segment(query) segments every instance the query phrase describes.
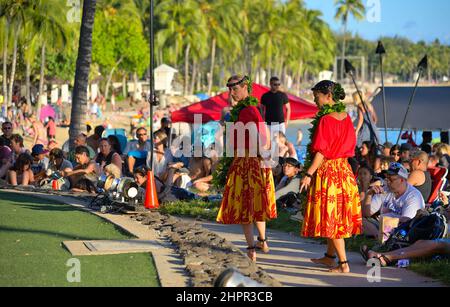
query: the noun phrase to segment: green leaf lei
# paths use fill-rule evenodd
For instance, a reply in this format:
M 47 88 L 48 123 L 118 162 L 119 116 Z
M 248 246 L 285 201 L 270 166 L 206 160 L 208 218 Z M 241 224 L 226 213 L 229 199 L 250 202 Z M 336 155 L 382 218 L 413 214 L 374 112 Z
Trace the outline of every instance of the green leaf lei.
M 312 143 L 314 135 L 321 118 L 326 115 L 332 113 L 336 112 L 339 113 L 343 112 L 347 109 L 346 108 L 345 104 L 339 101 L 332 105 L 327 104 L 320 108 L 313 121 L 312 122 L 312 127 L 307 131 L 309 131 L 311 140 L 307 147 L 307 155 L 305 161 L 304 168 L 305 172 L 308 170 L 312 163 L 312 160 L 314 155 L 312 151 Z
M 213 174 L 213 178 L 212 182 L 214 186 L 218 189 L 222 188 L 226 185 L 226 181 L 229 169 L 234 159 L 233 157 L 228 157 L 224 156 L 224 157 L 220 159 L 219 164 L 216 170 Z M 247 98 L 241 101 L 230 110 L 230 122 L 236 123 L 238 120 L 240 112 L 245 108 L 249 106 L 258 106 L 259 102 L 258 99 L 252 96 L 248 96 Z

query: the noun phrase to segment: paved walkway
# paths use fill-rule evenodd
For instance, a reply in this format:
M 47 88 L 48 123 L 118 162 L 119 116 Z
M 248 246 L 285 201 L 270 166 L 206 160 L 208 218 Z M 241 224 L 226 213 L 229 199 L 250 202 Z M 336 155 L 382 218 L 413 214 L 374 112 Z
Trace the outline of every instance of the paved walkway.
M 367 273 L 370 268 L 366 266 L 361 256 L 357 253 L 348 253 L 352 273 L 348 274 L 335 274 L 329 273 L 325 267 L 318 266 L 312 263 L 309 259 L 322 257 L 325 250 L 324 245 L 279 231 L 268 230 L 269 245 L 271 249 L 269 254 L 258 253 L 257 264 L 284 285 L 297 287 L 308 286 L 337 286 L 366 287 L 396 287 L 400 286 L 421 287 L 426 287 L 443 286 L 442 284 L 429 278 L 421 276 L 409 270 L 396 268 L 392 267 L 388 268 L 381 268 L 381 282 L 370 283 L 367 278 Z M 211 222 L 202 221 L 204 227 L 218 234 L 244 250 L 247 246 L 240 226 L 230 225 L 223 225 Z

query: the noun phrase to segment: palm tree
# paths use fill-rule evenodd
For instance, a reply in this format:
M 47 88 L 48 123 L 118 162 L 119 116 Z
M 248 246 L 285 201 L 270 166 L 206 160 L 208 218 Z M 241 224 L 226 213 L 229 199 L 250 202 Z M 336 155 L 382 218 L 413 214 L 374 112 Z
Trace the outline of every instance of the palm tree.
M 33 2 L 29 0 L 5 0 L 0 3 L 0 18 L 2 17 L 6 18 L 4 50 L 4 58 L 3 69 L 4 75 L 3 90 L 5 94 L 5 111 L 7 115 L 7 106 L 11 103 L 17 62 L 17 50 L 19 37 L 25 20 L 26 11 L 31 7 L 34 7 L 41 2 L 37 0 Z M 11 68 L 11 72 L 9 80 L 9 89 L 6 89 L 7 85 L 6 86 L 7 73 L 6 68 L 8 45 L 9 27 L 13 27 L 13 55 Z
M 73 94 L 71 116 L 71 120 L 69 132 L 70 138 L 70 146 L 73 147 L 76 136 L 81 133 L 86 114 L 87 100 L 87 90 L 89 79 L 89 75 L 92 56 L 92 35 L 95 17 L 96 5 L 96 0 L 84 0 L 82 21 L 81 25 L 77 63 L 76 64 L 76 69 L 74 89 Z
M 344 72 L 344 63 L 346 48 L 346 36 L 348 21 L 348 19 L 352 14 L 356 20 L 363 20 L 365 12 L 365 8 L 361 1 L 362 0 L 335 0 L 335 4 L 337 5 L 337 11 L 335 17 L 337 20 L 341 20 L 344 28 L 343 37 L 342 54 L 341 65 L 341 69 L 340 73 L 341 73 L 340 79 L 343 80 Z
M 64 3 L 57 0 L 47 0 L 38 5 L 36 9 L 29 12 L 27 17 L 28 21 L 26 26 L 29 27 L 28 31 L 33 33 L 36 35 L 40 45 L 41 57 L 40 79 L 39 86 L 39 95 L 44 95 L 46 98 L 46 91 L 44 88 L 46 60 L 46 52 L 48 47 L 53 48 L 62 48 L 67 44 L 69 28 L 64 20 L 65 16 L 60 14 L 55 13 L 64 10 Z
M 223 0 L 219 1 L 215 0 L 201 0 L 199 6 L 205 18 L 209 37 L 211 42 L 211 47 L 210 66 L 208 78 L 208 95 L 211 95 L 211 93 L 214 77 L 214 70 L 216 54 L 216 47 L 223 49 L 236 50 L 239 48 L 238 41 L 234 39 L 238 34 L 238 23 L 236 17 L 240 8 L 238 0 Z

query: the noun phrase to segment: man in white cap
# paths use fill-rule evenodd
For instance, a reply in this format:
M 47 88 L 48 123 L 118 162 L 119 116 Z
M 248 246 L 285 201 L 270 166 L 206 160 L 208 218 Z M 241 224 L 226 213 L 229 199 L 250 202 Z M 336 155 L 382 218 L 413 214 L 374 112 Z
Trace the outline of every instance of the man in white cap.
M 371 236 L 377 236 L 379 232 L 379 225 L 374 217 L 378 214 L 382 216 L 387 216 L 399 219 L 400 224 L 415 217 L 418 210 L 425 208 L 425 203 L 420 191 L 415 188 L 407 182 L 409 174 L 407 170 L 399 163 L 391 163 L 386 173 L 386 178 L 387 188 L 382 186 L 373 186 L 368 191 L 362 205 L 363 223 L 364 234 Z

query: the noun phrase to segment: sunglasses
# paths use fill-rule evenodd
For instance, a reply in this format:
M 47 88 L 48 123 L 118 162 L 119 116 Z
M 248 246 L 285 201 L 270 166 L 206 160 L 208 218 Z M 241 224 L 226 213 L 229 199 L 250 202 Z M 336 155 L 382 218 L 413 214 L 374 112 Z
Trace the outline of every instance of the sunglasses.
M 146 136 L 148 134 L 137 134 L 138 138 L 140 136 Z
M 273 83 L 272 86 L 281 86 L 281 83 Z
M 13 128 L 11 127 L 2 127 L 2 130 L 10 130 Z

